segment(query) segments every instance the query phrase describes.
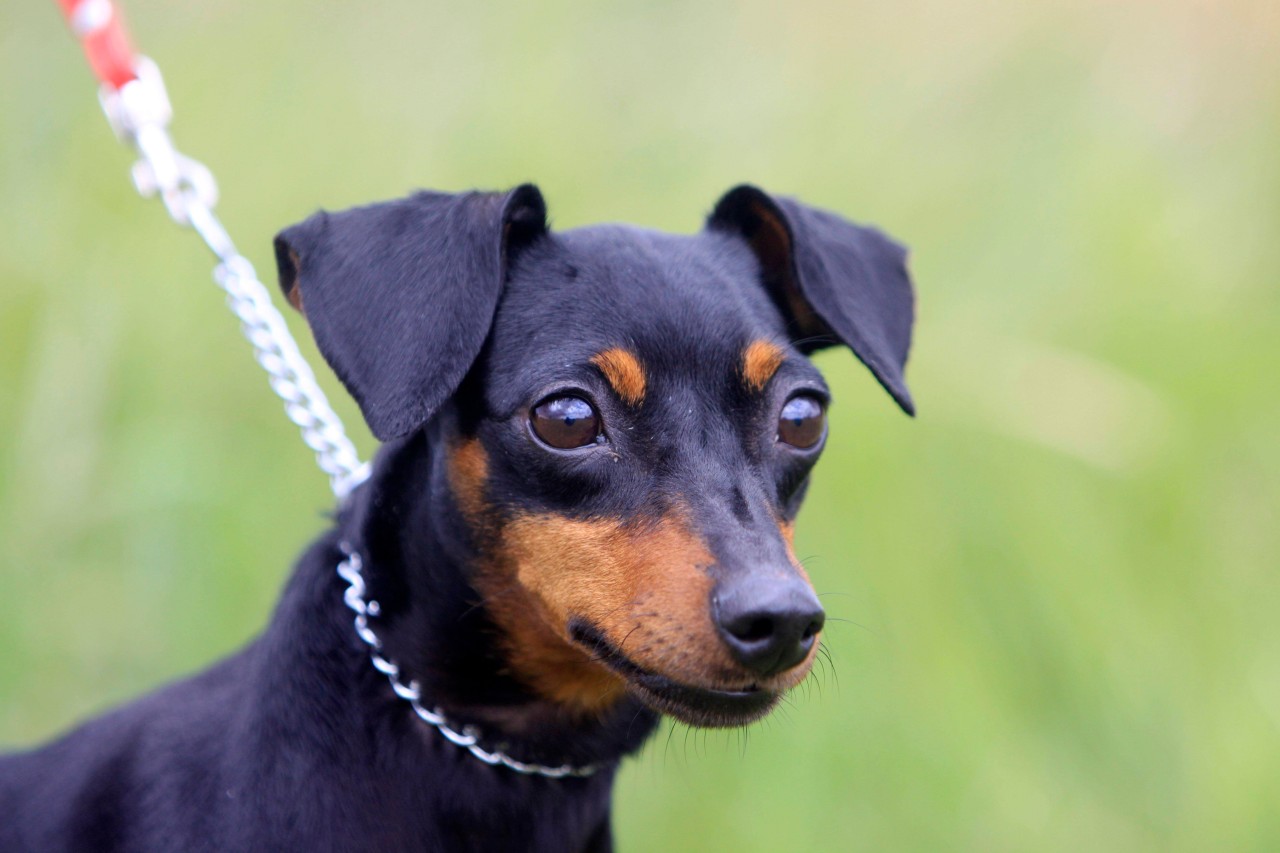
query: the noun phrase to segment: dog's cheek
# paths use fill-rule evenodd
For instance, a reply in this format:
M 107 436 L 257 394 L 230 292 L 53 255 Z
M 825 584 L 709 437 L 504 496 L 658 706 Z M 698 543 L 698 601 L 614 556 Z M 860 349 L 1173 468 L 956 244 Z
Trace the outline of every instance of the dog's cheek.
M 572 619 L 585 619 L 637 665 L 690 684 L 716 684 L 733 679 L 733 666 L 711 623 L 709 604 L 712 580 L 707 571 L 711 558 L 704 546 L 675 519 L 638 527 L 614 521 L 582 521 L 549 514 L 532 514 L 511 519 L 501 529 L 501 545 L 486 556 L 476 581 L 492 618 L 503 633 L 503 643 L 513 674 L 544 696 L 581 713 L 597 713 L 617 701 L 624 689 L 624 680 L 569 637 L 568 625 Z
M 477 566 L 474 581 L 486 609 L 501 634 L 500 643 L 512 674 L 540 695 L 584 716 L 601 712 L 614 704 L 623 694 L 623 679 L 593 659 L 589 652 L 569 642 L 565 612 L 554 604 L 559 599 L 547 588 L 549 580 L 573 570 L 571 554 L 593 551 L 592 537 L 577 529 L 569 542 L 556 538 L 554 517 L 526 517 L 511 519 L 490 534 L 489 545 Z
M 620 678 L 592 661 L 587 653 L 567 642 L 544 604 L 518 578 L 517 563 L 507 543 L 507 529 L 485 497 L 490 465 L 484 447 L 476 437 L 458 441 L 450 449 L 448 463 L 449 485 L 460 512 L 480 553 L 471 578 L 484 607 L 500 633 L 498 640 L 510 673 L 544 697 L 586 715 L 598 713 L 616 702 L 624 689 Z
M 568 642 L 568 623 L 575 618 L 587 621 L 634 663 L 679 681 L 695 684 L 717 683 L 733 678 L 733 665 L 711 621 L 710 599 L 713 582 L 708 570 L 714 560 L 701 541 L 677 518 L 669 517 L 650 525 L 627 525 L 614 521 L 580 521 L 544 515 L 518 518 L 503 532 L 519 585 L 532 593 L 543 609 L 549 624 Z
M 550 514 L 533 514 L 515 517 L 503 530 L 504 551 L 515 572 L 515 580 L 540 601 L 557 630 L 567 635 L 568 620 L 576 615 L 594 622 L 603 615 L 624 608 L 634 593 L 634 568 L 617 522 L 603 520 L 589 521 L 570 519 Z
M 604 712 L 622 696 L 624 689 L 623 679 L 593 660 L 588 652 L 572 644 L 554 627 L 542 602 L 516 581 L 497 572 L 483 570 L 478 577 L 477 584 L 492 620 L 501 633 L 499 642 L 511 674 L 538 694 L 578 714 L 588 716 Z

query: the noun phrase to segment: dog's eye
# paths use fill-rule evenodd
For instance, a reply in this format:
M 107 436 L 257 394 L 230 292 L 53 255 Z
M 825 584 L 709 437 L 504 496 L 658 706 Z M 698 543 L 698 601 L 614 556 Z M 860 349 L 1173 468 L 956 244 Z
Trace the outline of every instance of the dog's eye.
M 557 396 L 546 399 L 533 408 L 531 415 L 531 422 L 534 433 L 546 444 L 559 449 L 572 449 L 587 446 L 598 442 L 602 439 L 600 418 L 594 407 L 584 399 L 574 396 Z
M 817 444 L 825 432 L 825 413 L 823 405 L 818 398 L 807 394 L 799 394 L 789 399 L 783 407 L 779 417 L 777 435 L 779 441 L 798 448 L 810 448 Z

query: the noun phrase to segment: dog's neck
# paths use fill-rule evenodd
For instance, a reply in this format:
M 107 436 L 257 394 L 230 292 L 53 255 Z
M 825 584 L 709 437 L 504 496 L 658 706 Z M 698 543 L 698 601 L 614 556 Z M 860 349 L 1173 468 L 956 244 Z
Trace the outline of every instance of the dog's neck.
M 452 722 L 475 725 L 487 747 L 502 741 L 514 758 L 552 765 L 608 764 L 639 748 L 656 724 L 656 715 L 629 697 L 587 720 L 537 696 L 512 675 L 499 647 L 495 628 L 469 578 L 468 564 L 475 558 L 470 533 L 449 489 L 444 453 L 437 452 L 439 443 L 423 432 L 386 446 L 379 452 L 371 479 L 354 494 L 349 506 L 339 515 L 337 536 L 362 553 L 369 598 L 378 600 L 380 612 L 373 624 L 383 644 L 383 654 L 400 666 L 404 680 L 417 680 L 425 705 L 442 707 Z M 335 577 L 330 594 L 338 601 L 342 584 Z M 379 690 L 390 693 L 389 685 L 375 681 Z M 407 703 L 402 703 L 405 714 L 413 714 Z M 354 628 L 347 624 L 354 642 Z

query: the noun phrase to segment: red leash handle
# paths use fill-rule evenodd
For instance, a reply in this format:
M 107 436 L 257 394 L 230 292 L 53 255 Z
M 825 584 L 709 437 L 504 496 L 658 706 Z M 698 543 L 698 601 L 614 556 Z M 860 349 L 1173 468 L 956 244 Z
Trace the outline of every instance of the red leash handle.
M 70 27 L 81 43 L 92 70 L 101 83 L 114 91 L 137 77 L 135 72 L 136 56 L 118 9 L 112 0 L 57 0 Z

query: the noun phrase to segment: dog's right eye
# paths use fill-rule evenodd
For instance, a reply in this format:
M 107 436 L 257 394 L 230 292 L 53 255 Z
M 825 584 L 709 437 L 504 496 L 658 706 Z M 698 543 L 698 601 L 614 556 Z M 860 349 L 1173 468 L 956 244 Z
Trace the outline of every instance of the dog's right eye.
M 531 424 L 534 434 L 546 444 L 558 449 L 573 449 L 591 445 L 603 441 L 599 414 L 589 402 L 579 397 L 566 395 L 547 398 L 532 409 Z
M 799 449 L 807 449 L 816 445 L 825 433 L 825 413 L 823 403 L 816 396 L 801 393 L 791 397 L 780 412 L 777 431 L 778 441 Z

